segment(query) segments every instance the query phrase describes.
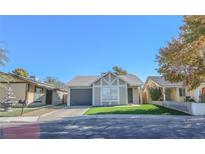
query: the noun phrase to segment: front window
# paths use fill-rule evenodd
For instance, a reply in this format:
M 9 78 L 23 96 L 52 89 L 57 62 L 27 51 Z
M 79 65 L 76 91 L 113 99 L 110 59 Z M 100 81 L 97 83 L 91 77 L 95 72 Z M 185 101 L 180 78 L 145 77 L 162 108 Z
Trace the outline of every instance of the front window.
M 182 97 L 186 96 L 186 93 L 185 88 L 179 88 L 179 96 Z
M 103 87 L 102 90 L 102 100 L 105 101 L 111 101 L 118 100 L 118 88 L 116 87 Z
M 35 91 L 35 96 L 34 101 L 37 102 L 41 102 L 42 101 L 42 97 L 43 89 L 41 88 L 37 88 L 36 86 Z

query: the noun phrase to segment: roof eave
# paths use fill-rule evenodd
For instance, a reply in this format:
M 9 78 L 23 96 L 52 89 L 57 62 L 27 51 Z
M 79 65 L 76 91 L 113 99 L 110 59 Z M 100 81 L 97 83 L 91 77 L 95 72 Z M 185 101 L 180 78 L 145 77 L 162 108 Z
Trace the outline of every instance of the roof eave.
M 145 85 L 143 84 L 128 84 L 128 85 L 133 87 L 136 86 L 137 87 Z
M 102 78 L 109 74 L 111 74 L 120 79 L 124 81 L 125 82 L 127 83 L 125 84 L 130 84 L 128 82 L 121 78 L 119 78 L 121 77 L 111 72 L 107 72 L 107 73 L 99 77 L 97 78 L 99 79 L 97 79 L 89 85 L 91 86 L 96 82 Z

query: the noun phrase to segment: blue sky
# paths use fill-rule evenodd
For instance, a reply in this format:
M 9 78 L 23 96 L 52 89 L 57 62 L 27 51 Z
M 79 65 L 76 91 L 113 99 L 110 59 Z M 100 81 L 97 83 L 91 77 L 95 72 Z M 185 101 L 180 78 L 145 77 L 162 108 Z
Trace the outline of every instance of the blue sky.
M 77 75 L 97 75 L 103 72 L 110 70 L 114 65 L 118 65 L 132 73 L 137 75 L 144 81 L 148 75 L 157 75 L 156 69 L 158 64 L 155 61 L 155 57 L 159 50 L 159 48 L 165 46 L 170 39 L 178 35 L 179 27 L 183 24 L 182 20 L 183 20 L 182 16 L 0 16 L 0 41 L 4 41 L 3 46 L 9 50 L 9 56 L 10 60 L 7 66 L 0 69 L 7 72 L 12 70 L 17 67 L 22 67 L 29 71 L 30 75 L 35 75 L 43 79 L 47 76 L 53 76 L 65 82 Z

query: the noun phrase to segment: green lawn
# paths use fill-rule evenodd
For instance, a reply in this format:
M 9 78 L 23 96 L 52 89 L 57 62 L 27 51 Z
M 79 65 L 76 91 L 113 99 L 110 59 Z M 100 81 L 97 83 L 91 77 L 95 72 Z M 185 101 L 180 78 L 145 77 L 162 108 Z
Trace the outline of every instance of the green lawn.
M 85 114 L 88 115 L 107 114 L 142 114 L 159 115 L 188 115 L 185 113 L 170 109 L 159 106 L 148 104 L 144 104 L 146 105 L 134 106 L 124 106 L 106 107 L 93 107 L 88 110 Z
M 6 112 L 0 111 L 0 117 L 14 117 L 22 115 L 21 114 L 21 108 L 12 108 L 12 111 L 8 112 Z M 33 112 L 31 111 L 37 110 L 42 108 L 44 107 L 27 107 L 29 108 L 24 108 L 24 113 Z

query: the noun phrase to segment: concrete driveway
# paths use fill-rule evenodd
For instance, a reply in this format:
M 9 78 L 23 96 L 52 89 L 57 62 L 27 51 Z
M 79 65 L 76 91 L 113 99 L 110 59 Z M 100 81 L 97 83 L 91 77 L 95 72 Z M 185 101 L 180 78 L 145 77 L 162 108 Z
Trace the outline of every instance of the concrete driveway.
M 0 138 L 32 138 L 55 139 L 93 139 L 97 138 L 114 139 L 192 139 L 192 138 L 196 139 L 205 138 L 205 117 L 187 116 L 180 116 L 144 115 L 101 115 L 97 116 L 84 116 L 68 118 L 68 117 L 59 120 L 47 122 L 42 122 L 30 124 L 25 124 L 19 127 L 15 127 L 0 129 Z
M 89 108 L 89 106 L 76 106 L 78 107 L 73 107 L 67 108 L 67 107 L 54 110 L 53 112 L 50 112 L 40 116 L 39 119 L 40 122 L 49 121 L 59 120 L 65 118 L 74 117 L 78 117 L 83 115 Z
M 68 107 L 56 106 L 52 107 L 51 105 L 51 107 L 43 109 L 44 110 L 38 110 L 24 114 L 24 116 L 14 117 L 3 117 L 5 118 L 0 117 L 0 129 L 2 128 L 6 128 L 10 127 L 19 126 L 23 124 L 29 124 L 36 123 L 53 121 L 60 120 L 72 117 L 78 117 L 83 115 L 89 108 L 89 106 L 76 107 L 66 108 Z

